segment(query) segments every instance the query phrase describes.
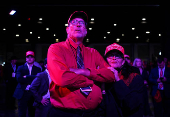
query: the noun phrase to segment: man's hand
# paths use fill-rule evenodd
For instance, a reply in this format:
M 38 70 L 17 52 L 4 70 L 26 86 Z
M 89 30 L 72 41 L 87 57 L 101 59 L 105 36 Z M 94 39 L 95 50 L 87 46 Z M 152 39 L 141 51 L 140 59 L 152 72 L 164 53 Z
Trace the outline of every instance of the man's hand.
M 162 81 L 165 82 L 167 81 L 166 77 L 163 77 Z
M 87 77 L 90 76 L 90 71 L 87 69 L 80 69 L 70 68 L 70 72 L 71 71 L 77 74 L 83 75 Z
M 162 81 L 161 80 L 159 77 L 157 80 L 158 83 Z
M 147 85 L 149 83 L 145 80 L 144 79 L 144 84 Z
M 43 106 L 46 106 L 49 102 L 49 100 L 47 99 L 43 99 L 42 97 L 41 104 L 42 102 Z

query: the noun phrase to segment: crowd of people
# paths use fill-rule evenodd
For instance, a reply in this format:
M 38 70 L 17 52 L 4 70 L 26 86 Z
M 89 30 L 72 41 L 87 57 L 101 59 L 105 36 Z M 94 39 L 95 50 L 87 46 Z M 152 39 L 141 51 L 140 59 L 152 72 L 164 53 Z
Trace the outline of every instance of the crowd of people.
M 149 116 L 162 117 L 169 117 L 170 115 L 170 89 L 170 69 L 163 56 L 158 56 L 157 61 L 157 66 L 148 67 L 140 58 L 135 58 L 132 63 L 130 56 L 126 54 L 124 48 L 120 45 L 116 43 L 111 44 L 106 47 L 105 52 L 103 57 L 95 48 L 85 47 L 83 44 L 83 40 L 87 33 L 88 17 L 84 11 L 76 11 L 68 18 L 68 25 L 66 29 L 67 35 L 66 41 L 52 44 L 50 46 L 47 53 L 47 58 L 42 62 L 37 63 L 35 60 L 35 53 L 32 51 L 26 51 L 26 61 L 23 65 L 17 66 L 17 57 L 12 57 L 9 64 L 5 65 L 4 70 L 4 74 L 6 85 L 6 103 L 8 108 L 15 108 L 15 101 L 17 98 L 18 106 L 18 113 L 19 117 L 26 117 L 27 115 L 30 117 L 145 117 Z M 152 113 L 149 102 L 149 95 L 151 95 L 154 107 L 154 113 Z

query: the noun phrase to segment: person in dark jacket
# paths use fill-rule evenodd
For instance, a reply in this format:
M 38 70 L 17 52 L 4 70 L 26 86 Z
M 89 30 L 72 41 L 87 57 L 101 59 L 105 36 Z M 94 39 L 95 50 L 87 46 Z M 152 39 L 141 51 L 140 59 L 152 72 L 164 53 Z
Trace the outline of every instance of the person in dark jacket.
M 37 76 L 33 81 L 31 84 L 30 89 L 30 90 L 33 94 L 35 98 L 35 100 L 33 106 L 36 107 L 35 116 L 36 117 L 47 117 L 49 110 L 51 106 L 50 97 L 49 86 L 51 82 L 51 79 L 48 71 L 47 64 L 47 57 L 44 62 L 44 67 L 46 68 L 45 71 L 42 72 L 37 74 Z
M 133 66 L 139 69 L 140 70 L 140 74 L 142 77 L 143 78 L 145 87 L 144 88 L 144 117 L 149 116 L 153 116 L 153 115 L 150 108 L 149 101 L 149 94 L 148 96 L 149 91 L 149 87 L 150 85 L 148 79 L 149 81 L 149 74 L 146 69 L 144 69 L 143 63 L 141 59 L 139 58 L 135 58 L 134 63 L 133 61 Z
M 161 56 L 158 56 L 157 61 L 157 67 L 153 68 L 151 71 L 150 75 L 149 76 L 149 81 L 151 85 L 151 94 L 153 102 L 154 110 L 154 116 L 157 117 L 170 117 L 170 68 L 168 68 L 165 64 L 163 57 L 163 56 L 159 55 Z
M 28 111 L 28 116 L 30 117 L 34 117 L 35 115 L 35 108 L 33 106 L 34 98 L 32 93 L 29 89 L 30 85 L 35 78 L 37 74 L 37 73 L 41 72 L 41 70 L 40 68 L 35 66 L 34 63 L 35 60 L 34 56 L 34 52 L 32 51 L 27 51 L 26 54 L 26 62 L 25 64 L 18 67 L 16 74 L 16 78 L 18 83 L 14 93 L 13 96 L 14 97 L 17 99 L 18 99 L 18 109 L 19 117 L 26 117 L 27 113 L 27 109 Z
M 10 59 L 10 63 L 5 64 L 4 69 L 5 80 L 6 86 L 6 105 L 8 109 L 16 109 L 16 108 L 15 104 L 16 100 L 13 96 L 14 91 L 17 85 L 17 81 L 15 75 L 16 77 L 16 73 L 18 66 L 17 62 L 17 58 L 16 56 L 12 56 Z
M 112 116 L 119 117 L 143 117 L 143 98 L 144 82 L 142 78 L 133 68 L 133 67 L 128 64 L 124 59 L 124 48 L 121 46 L 115 43 L 112 44 L 106 47 L 105 54 L 105 56 L 104 56 L 107 62 L 109 63 L 110 67 L 107 67 L 114 73 L 115 77 L 115 81 L 114 83 L 106 84 L 106 93 L 104 97 L 104 103 L 106 111 L 106 117 L 114 117 Z

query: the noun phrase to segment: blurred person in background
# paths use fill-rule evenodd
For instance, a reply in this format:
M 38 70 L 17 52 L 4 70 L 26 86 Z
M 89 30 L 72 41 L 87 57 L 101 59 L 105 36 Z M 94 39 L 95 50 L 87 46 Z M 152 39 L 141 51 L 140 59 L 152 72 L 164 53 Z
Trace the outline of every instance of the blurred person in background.
M 151 94 L 153 102 L 154 110 L 154 116 L 157 117 L 170 117 L 170 68 L 165 65 L 164 58 L 163 56 L 159 55 L 157 59 L 157 67 L 156 67 L 152 69 L 150 74 L 149 77 L 149 81 L 151 84 L 152 85 L 151 90 Z
M 16 100 L 13 96 L 13 94 L 17 85 L 16 74 L 17 69 L 18 67 L 17 62 L 17 58 L 16 56 L 12 56 L 10 59 L 10 63 L 6 63 L 4 67 L 4 73 L 5 77 L 4 75 L 6 86 L 6 103 L 7 109 L 16 109 L 16 108 L 15 104 Z
M 140 74 L 142 77 L 143 78 L 145 87 L 144 88 L 144 116 L 152 116 L 152 114 L 149 103 L 149 97 L 148 93 L 149 85 L 148 78 L 149 80 L 149 75 L 146 69 L 144 69 L 143 63 L 141 59 L 139 58 L 135 58 L 134 63 L 133 61 L 133 66 L 138 68 L 140 72 Z
M 18 67 L 16 74 L 16 78 L 18 83 L 14 93 L 13 95 L 17 100 L 18 98 L 18 113 L 19 117 L 26 117 L 27 113 L 27 109 L 28 111 L 28 116 L 30 117 L 34 117 L 35 115 L 35 108 L 33 106 L 34 98 L 32 93 L 29 89 L 30 85 L 34 79 L 36 77 L 37 73 L 41 72 L 41 70 L 40 68 L 35 66 L 34 64 L 35 58 L 34 52 L 32 51 L 27 51 L 26 54 L 26 62 L 25 64 Z
M 33 94 L 35 98 L 34 104 L 33 105 L 36 109 L 35 113 L 35 117 L 47 117 L 49 110 L 51 106 L 50 97 L 49 86 L 51 82 L 51 79 L 48 71 L 47 64 L 47 57 L 44 62 L 44 67 L 46 68 L 45 71 L 42 72 L 37 74 L 36 78 L 32 81 L 30 88 L 30 90 Z

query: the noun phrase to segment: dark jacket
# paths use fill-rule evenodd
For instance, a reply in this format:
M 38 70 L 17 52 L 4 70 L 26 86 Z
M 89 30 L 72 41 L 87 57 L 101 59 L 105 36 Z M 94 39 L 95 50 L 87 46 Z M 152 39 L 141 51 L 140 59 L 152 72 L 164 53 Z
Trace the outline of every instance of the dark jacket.
M 150 87 L 152 88 L 151 95 L 154 96 L 155 96 L 156 92 L 158 88 L 158 85 L 157 80 L 159 77 L 159 70 L 157 66 L 156 68 L 154 68 L 152 69 L 150 74 L 149 77 L 149 81 L 152 86 Z M 170 68 L 169 67 L 165 67 L 164 76 L 165 78 L 166 76 L 167 81 L 165 82 L 163 82 L 164 89 L 165 95 L 166 98 L 170 98 Z
M 16 73 L 18 66 L 16 63 L 16 71 L 15 72 L 14 71 L 12 67 L 11 63 L 7 63 L 4 68 L 5 81 L 6 83 L 9 82 L 14 82 L 12 83 L 16 82 L 16 78 L 12 78 L 12 74 L 13 72 L 15 73 Z
M 31 75 L 29 75 L 29 70 L 27 64 L 26 64 L 19 66 L 16 73 L 16 78 L 18 83 L 13 96 L 14 97 L 18 99 L 21 99 L 28 84 L 29 85 L 30 85 L 34 79 L 36 77 L 37 73 L 41 72 L 41 69 L 33 65 Z M 26 74 L 26 78 L 23 78 L 23 76 L 25 76 Z
M 48 92 L 49 86 L 49 80 L 48 75 L 46 71 L 44 71 L 42 72 L 37 74 L 37 77 L 35 78 L 31 84 L 30 89 L 30 91 L 32 91 L 35 98 L 35 102 L 34 102 L 33 106 L 39 106 L 40 102 L 41 104 L 42 96 L 43 96 Z
M 144 82 L 141 76 L 142 75 L 134 75 L 133 79 L 128 86 L 127 86 L 123 80 L 120 80 L 114 83 L 106 84 L 106 93 L 104 97 L 105 104 L 106 110 L 106 117 L 114 117 L 112 116 L 119 117 L 143 117 L 143 98 L 144 86 Z M 126 75 L 130 72 L 132 74 L 136 73 L 135 72 L 132 67 L 128 66 L 127 67 L 122 69 L 124 69 L 124 74 L 126 74 Z M 127 72 L 128 70 L 129 72 Z M 126 69 L 127 68 L 129 69 Z

